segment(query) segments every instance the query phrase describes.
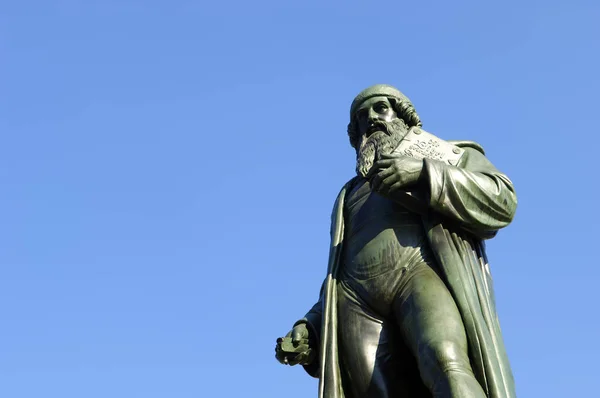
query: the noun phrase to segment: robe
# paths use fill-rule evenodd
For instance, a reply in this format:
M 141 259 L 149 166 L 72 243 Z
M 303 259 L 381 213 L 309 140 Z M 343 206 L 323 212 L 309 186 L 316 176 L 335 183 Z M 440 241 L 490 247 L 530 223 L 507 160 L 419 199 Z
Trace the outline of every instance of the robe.
M 418 201 L 422 206 L 420 213 L 430 246 L 441 271 L 441 275 L 457 305 L 465 327 L 468 342 L 469 356 L 475 377 L 489 398 L 516 398 L 515 386 L 510 366 L 502 338 L 495 302 L 492 278 L 485 250 L 484 240 L 494 237 L 498 230 L 508 225 L 514 217 L 517 201 L 512 182 L 495 168 L 484 155 L 484 151 L 478 144 L 468 141 L 449 141 L 466 150 L 457 167 L 434 160 L 424 159 L 425 187 L 416 192 L 409 192 L 412 203 L 407 203 L 407 208 Z M 343 262 L 344 226 L 344 196 L 357 178 L 353 178 L 343 187 L 338 196 L 333 209 L 331 227 L 331 241 L 327 274 L 321 289 L 319 300 L 299 323 L 306 323 L 311 333 L 319 342 L 318 360 L 304 368 L 311 375 L 319 378 L 319 398 L 345 398 L 338 354 L 338 333 L 343 333 L 343 326 L 337 324 L 337 277 Z

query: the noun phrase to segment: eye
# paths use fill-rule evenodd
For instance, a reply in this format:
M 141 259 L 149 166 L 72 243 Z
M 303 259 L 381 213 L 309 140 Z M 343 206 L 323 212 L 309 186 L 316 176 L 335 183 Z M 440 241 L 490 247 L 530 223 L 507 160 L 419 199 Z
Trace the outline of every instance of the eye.
M 386 112 L 389 110 L 389 106 L 386 104 L 382 102 L 375 104 L 374 110 L 376 111 L 376 112 L 381 114 Z

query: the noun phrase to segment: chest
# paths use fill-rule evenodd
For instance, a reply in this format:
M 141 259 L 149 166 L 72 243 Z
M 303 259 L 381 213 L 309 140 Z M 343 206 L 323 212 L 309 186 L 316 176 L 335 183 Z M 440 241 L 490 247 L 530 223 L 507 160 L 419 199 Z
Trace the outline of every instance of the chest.
M 416 221 L 420 223 L 420 217 L 408 210 L 398 203 L 376 192 L 372 192 L 369 181 L 361 178 L 352 188 L 348 193 L 344 205 L 344 213 L 346 228 L 347 231 L 356 231 L 368 224 L 377 224 L 382 226 L 387 225 L 391 225 L 398 226 L 405 222 L 412 224 Z

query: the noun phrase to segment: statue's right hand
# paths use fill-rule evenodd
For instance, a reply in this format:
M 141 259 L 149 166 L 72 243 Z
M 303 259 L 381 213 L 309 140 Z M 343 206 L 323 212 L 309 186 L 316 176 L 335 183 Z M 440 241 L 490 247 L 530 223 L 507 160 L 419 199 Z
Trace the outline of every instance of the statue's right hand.
M 297 364 L 308 365 L 314 360 L 315 355 L 315 351 L 310 347 L 309 340 L 310 335 L 306 324 L 300 323 L 293 328 L 286 336 L 285 338 L 278 338 L 275 350 L 276 352 L 276 358 L 280 363 L 292 366 Z

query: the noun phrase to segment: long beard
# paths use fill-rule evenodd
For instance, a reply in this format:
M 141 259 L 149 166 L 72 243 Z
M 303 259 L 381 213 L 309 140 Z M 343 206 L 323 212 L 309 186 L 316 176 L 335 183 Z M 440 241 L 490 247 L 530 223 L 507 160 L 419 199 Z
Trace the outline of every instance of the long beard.
M 367 137 L 363 136 L 359 149 L 357 152 L 356 173 L 362 177 L 366 176 L 376 161 L 380 159 L 382 154 L 390 154 L 397 147 L 408 131 L 408 127 L 402 119 L 395 119 L 390 122 L 377 122 L 382 131 L 378 131 Z

